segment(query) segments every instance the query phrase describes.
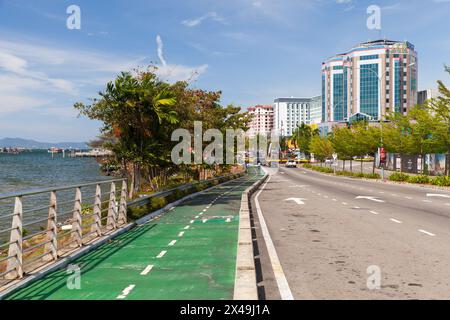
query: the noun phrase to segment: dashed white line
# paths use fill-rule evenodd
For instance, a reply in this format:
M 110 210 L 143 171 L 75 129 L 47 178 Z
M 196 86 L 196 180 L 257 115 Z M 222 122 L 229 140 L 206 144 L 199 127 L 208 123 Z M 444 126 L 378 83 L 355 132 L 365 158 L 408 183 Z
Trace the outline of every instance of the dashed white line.
M 130 285 L 122 291 L 122 294 L 116 297 L 118 298 L 115 299 L 125 299 L 134 288 L 136 286 L 133 284 L 131 285 Z
M 176 244 L 177 240 L 173 240 L 167 245 L 170 246 L 174 246 Z
M 379 215 L 379 213 L 375 211 L 371 211 L 369 212 L 375 215 Z
M 390 218 L 390 221 L 400 224 L 402 223 L 402 221 L 392 218 Z
M 227 223 L 231 222 L 231 220 L 232 219 L 228 218 L 226 220 Z
M 189 224 L 188 226 L 184 227 L 184 230 L 186 230 L 190 228 Z
M 347 205 L 347 203 L 346 202 L 342 202 L 342 205 Z
M 195 216 L 196 219 L 200 218 L 198 217 L 200 216 Z
M 152 270 L 153 266 L 154 265 L 149 265 L 139 274 L 144 276 L 145 275 L 146 275 Z
M 190 222 L 192 225 L 195 221 L 196 220 L 191 220 Z
M 156 258 L 158 258 L 158 259 L 163 257 L 167 252 L 168 251 L 161 251 Z
M 202 222 L 205 223 L 209 220 L 207 219 L 203 219 Z
M 432 201 L 430 200 L 422 200 L 423 202 L 428 203 L 432 203 Z
M 184 234 L 184 232 L 180 232 L 178 235 L 178 237 L 182 237 Z
M 419 229 L 418 231 L 427 235 L 431 236 L 435 236 L 436 235 L 432 233 L 422 229 Z

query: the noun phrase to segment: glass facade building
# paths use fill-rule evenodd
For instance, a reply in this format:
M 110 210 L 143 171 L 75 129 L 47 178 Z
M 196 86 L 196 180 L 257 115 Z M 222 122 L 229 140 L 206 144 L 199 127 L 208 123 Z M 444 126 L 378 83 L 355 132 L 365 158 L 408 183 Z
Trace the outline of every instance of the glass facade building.
M 379 103 L 379 83 L 378 64 L 366 64 L 362 65 L 361 64 L 360 75 L 360 112 L 369 115 L 374 118 L 377 119 L 379 115 L 379 111 L 378 107 Z
M 414 45 L 408 42 L 385 40 L 378 40 L 359 44 L 346 53 L 337 55 L 322 63 L 322 106 L 324 122 L 346 122 L 355 115 L 360 114 L 364 117 L 378 121 L 385 118 L 387 114 L 394 112 L 407 113 L 409 109 L 417 103 L 418 61 Z

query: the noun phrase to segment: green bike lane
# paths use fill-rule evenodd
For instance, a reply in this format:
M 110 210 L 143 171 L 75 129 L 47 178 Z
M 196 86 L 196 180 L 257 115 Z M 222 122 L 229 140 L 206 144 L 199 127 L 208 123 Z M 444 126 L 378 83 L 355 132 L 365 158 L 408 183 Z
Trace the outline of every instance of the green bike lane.
M 163 215 L 143 225 L 137 227 L 113 239 L 108 243 L 72 262 L 71 265 L 80 268 L 80 288 L 76 288 L 74 273 L 64 269 L 53 272 L 24 288 L 10 294 L 6 299 L 15 300 L 154 300 L 162 299 L 179 300 L 233 299 L 238 235 L 240 200 L 243 191 L 261 177 L 257 175 L 248 175 L 223 185 L 220 185 L 196 197 L 185 202 Z

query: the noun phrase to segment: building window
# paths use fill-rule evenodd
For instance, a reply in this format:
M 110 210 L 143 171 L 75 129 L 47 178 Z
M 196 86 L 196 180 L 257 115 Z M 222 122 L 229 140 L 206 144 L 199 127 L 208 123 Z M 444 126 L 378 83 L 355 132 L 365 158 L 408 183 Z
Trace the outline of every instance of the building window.
M 360 72 L 360 112 L 367 114 L 371 116 L 376 119 L 378 118 L 378 64 L 367 64 L 361 65 Z
M 379 55 L 369 55 L 365 56 L 361 56 L 360 59 L 360 60 L 364 61 L 362 60 L 369 60 L 378 59 L 379 57 Z

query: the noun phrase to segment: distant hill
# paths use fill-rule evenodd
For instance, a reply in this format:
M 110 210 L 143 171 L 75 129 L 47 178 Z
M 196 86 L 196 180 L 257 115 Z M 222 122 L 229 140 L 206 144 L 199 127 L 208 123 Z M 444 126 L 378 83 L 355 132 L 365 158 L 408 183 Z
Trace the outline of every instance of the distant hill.
M 57 143 L 39 142 L 37 141 L 18 138 L 4 138 L 0 140 L 0 147 L 14 147 L 32 149 L 47 149 L 53 147 L 64 149 L 70 149 L 68 148 L 79 149 L 87 149 L 88 147 L 86 143 L 82 142 L 63 142 Z

